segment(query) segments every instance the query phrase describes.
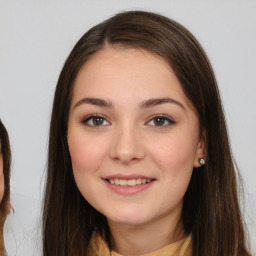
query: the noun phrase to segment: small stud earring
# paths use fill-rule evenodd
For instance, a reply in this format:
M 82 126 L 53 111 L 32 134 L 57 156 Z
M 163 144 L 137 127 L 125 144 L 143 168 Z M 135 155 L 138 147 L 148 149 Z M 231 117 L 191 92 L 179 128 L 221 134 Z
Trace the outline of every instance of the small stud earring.
M 204 158 L 200 158 L 199 163 L 200 161 L 200 163 L 202 167 L 205 163 L 205 162 Z

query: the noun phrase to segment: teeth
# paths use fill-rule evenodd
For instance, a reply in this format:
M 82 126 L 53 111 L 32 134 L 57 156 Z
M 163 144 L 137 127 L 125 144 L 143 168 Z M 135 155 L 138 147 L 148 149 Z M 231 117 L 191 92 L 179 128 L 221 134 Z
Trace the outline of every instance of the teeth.
M 128 180 L 127 183 L 129 186 L 135 186 L 137 184 L 135 179 L 131 179 L 133 180 Z
M 124 186 L 127 185 L 127 180 L 120 180 L 119 182 L 119 186 L 120 185 Z
M 109 179 L 108 181 L 112 184 L 124 186 L 135 186 L 137 185 L 149 183 L 152 180 L 150 179 L 142 179 L 138 178 L 140 179 L 132 179 L 128 180 L 118 179 Z

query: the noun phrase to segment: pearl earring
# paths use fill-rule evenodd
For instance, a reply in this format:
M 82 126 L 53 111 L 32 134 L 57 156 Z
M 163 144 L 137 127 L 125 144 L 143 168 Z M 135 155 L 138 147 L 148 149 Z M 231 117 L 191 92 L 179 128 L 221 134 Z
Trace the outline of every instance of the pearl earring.
M 202 167 L 205 163 L 205 162 L 204 158 L 200 158 L 199 163 L 200 161 L 200 163 Z

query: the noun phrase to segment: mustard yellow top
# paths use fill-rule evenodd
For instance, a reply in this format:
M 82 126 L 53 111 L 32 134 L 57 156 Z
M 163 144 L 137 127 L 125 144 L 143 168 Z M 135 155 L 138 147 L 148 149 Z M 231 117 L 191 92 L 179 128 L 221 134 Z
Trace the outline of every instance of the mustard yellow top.
M 178 241 L 168 245 L 156 251 L 147 254 L 139 255 L 142 256 L 192 256 L 193 254 L 193 249 L 191 235 L 190 235 Z M 107 243 L 102 237 L 99 233 L 94 233 L 89 244 L 88 251 L 88 255 L 91 256 L 122 256 L 122 255 L 115 252 L 109 250 Z

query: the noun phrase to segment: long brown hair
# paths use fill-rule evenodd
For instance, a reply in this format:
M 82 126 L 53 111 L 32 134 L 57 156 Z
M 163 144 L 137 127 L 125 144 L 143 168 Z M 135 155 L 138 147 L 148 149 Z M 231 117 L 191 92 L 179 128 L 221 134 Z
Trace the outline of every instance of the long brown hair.
M 105 217 L 92 208 L 80 193 L 74 180 L 67 140 L 67 123 L 74 81 L 80 69 L 93 54 L 106 47 L 116 47 L 141 48 L 157 54 L 167 60 L 180 82 L 187 97 L 195 107 L 198 113 L 201 131 L 205 131 L 206 140 L 207 164 L 194 170 L 189 186 L 185 195 L 182 215 L 186 232 L 193 234 L 194 256 L 233 256 L 250 255 L 247 251 L 243 224 L 238 201 L 236 173 L 229 143 L 225 119 L 215 77 L 212 68 L 204 51 L 193 35 L 183 26 L 172 20 L 157 14 L 139 11 L 132 11 L 118 14 L 90 29 L 77 43 L 67 59 L 59 77 L 55 93 L 50 129 L 48 160 L 48 168 L 45 195 L 43 218 L 43 240 L 44 256 L 52 255 L 59 256 L 86 255 L 86 251 L 92 232 L 96 229 L 100 231 L 107 229 Z
M 4 224 L 6 217 L 10 210 L 10 174 L 11 154 L 9 140 L 8 134 L 3 124 L 0 119 L 0 153 L 3 158 L 3 164 L 4 184 L 4 193 L 3 198 L 0 204 L 0 255 L 4 255 L 4 247 L 3 230 Z

